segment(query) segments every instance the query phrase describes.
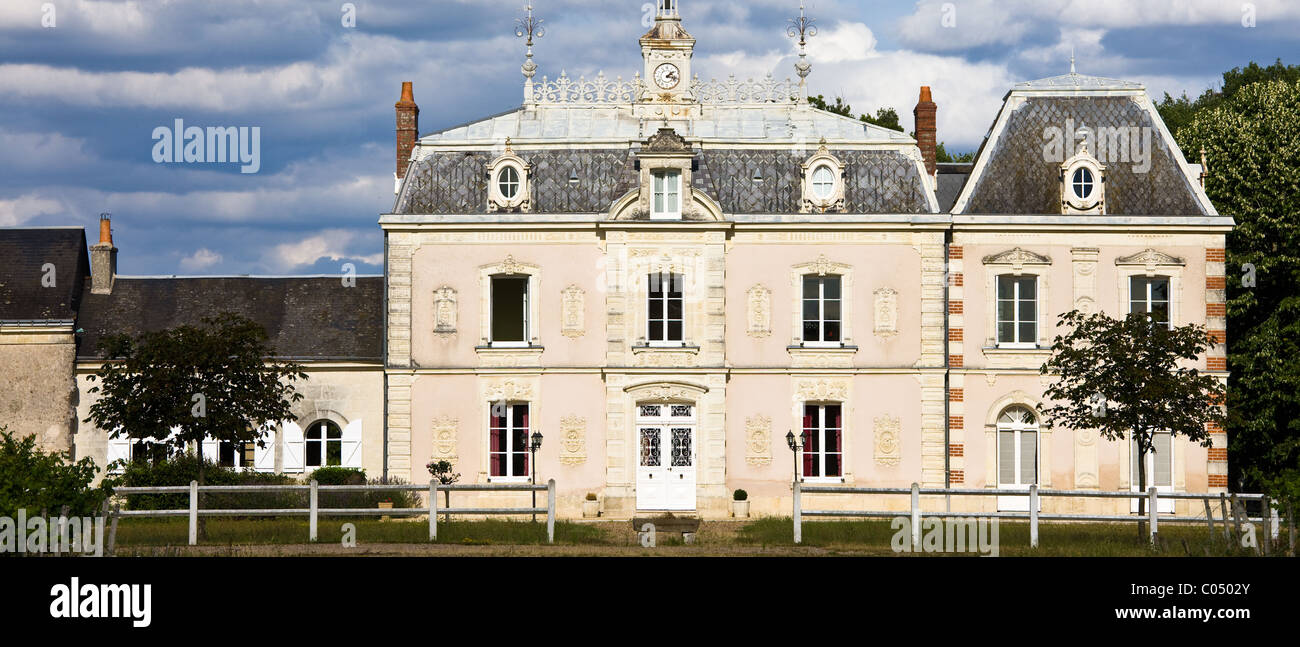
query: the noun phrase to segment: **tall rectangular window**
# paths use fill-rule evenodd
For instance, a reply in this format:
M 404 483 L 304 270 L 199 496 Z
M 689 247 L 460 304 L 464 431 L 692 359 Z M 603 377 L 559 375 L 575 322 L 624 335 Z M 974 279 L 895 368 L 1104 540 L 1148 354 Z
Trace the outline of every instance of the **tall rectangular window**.
M 681 190 L 681 173 L 677 171 L 654 172 L 652 178 L 653 186 L 651 219 L 681 219 L 681 206 L 680 202 Z
M 842 325 L 841 308 L 841 276 L 819 276 L 809 275 L 803 277 L 803 341 L 805 345 L 840 345 L 842 341 L 841 329 Z
M 681 345 L 684 341 L 683 277 L 679 274 L 667 273 L 655 273 L 648 275 L 647 332 L 647 343 L 651 345 Z
M 997 277 L 997 323 L 998 345 L 1016 347 L 1035 346 L 1037 342 L 1037 303 L 1036 276 L 1019 276 L 1003 275 Z
M 1169 281 L 1167 277 L 1155 277 L 1133 276 L 1130 280 L 1130 312 L 1146 313 L 1157 324 L 1171 327 L 1170 306 L 1170 294 Z
M 1172 487 L 1173 477 L 1173 446 L 1172 437 L 1169 432 L 1157 432 L 1152 435 L 1152 445 L 1145 457 L 1146 463 L 1146 487 L 1168 488 Z M 1130 438 L 1131 485 L 1134 490 L 1139 486 L 1138 455 L 1138 448 L 1136 439 Z
M 529 277 L 505 276 L 492 276 L 491 281 L 491 346 L 527 346 L 529 342 Z
M 806 404 L 803 422 L 803 477 L 807 478 L 842 477 L 842 429 L 841 404 Z
M 529 405 L 525 403 L 497 404 L 493 403 L 490 418 L 490 449 L 489 453 L 490 475 L 494 477 L 529 477 Z

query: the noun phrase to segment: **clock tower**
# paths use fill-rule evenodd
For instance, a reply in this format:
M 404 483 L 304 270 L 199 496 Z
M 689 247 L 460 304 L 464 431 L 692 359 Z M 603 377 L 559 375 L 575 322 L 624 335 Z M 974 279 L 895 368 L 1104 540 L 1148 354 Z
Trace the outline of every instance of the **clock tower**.
M 643 54 L 645 89 L 641 97 L 642 112 L 650 116 L 670 119 L 690 116 L 698 112 L 691 86 L 691 64 L 695 39 L 683 29 L 678 11 L 678 0 L 655 0 L 657 10 L 654 27 L 640 39 Z

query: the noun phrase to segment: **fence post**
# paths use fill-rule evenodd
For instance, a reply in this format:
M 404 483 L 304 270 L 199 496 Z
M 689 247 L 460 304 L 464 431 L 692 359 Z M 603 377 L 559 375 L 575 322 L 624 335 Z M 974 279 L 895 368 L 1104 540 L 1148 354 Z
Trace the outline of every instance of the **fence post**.
M 438 481 L 435 479 L 430 481 L 429 486 L 429 541 L 436 541 L 437 537 L 437 487 Z
M 192 480 L 190 484 L 189 501 L 189 526 L 188 543 L 192 546 L 197 544 L 198 494 L 198 485 L 196 480 Z
M 1037 484 L 1031 484 L 1029 489 L 1030 521 L 1030 542 L 1031 548 L 1037 548 L 1039 543 L 1038 530 L 1039 532 L 1038 520 L 1039 510 L 1038 512 L 1039 503 L 1038 488 Z
M 1271 524 L 1270 526 L 1272 539 L 1276 542 L 1280 539 L 1280 519 L 1277 507 L 1272 506 L 1267 497 L 1264 500 L 1269 512 L 1269 515 L 1271 519 Z
M 1148 489 L 1148 513 L 1150 528 L 1150 539 L 1152 544 L 1156 543 L 1156 538 L 1158 530 L 1157 497 L 1157 489 L 1153 486 Z
M 1229 528 L 1229 515 L 1226 494 L 1220 491 L 1219 495 L 1223 524 L 1223 533 L 1225 540 L 1229 543 L 1231 543 L 1231 534 Z
M 547 485 L 547 503 L 548 507 L 547 514 L 547 529 L 548 543 L 554 543 L 555 512 L 556 506 L 556 484 L 554 478 L 548 480 Z
M 1209 532 L 1209 539 L 1212 544 L 1215 540 L 1214 525 L 1214 520 L 1212 510 L 1210 504 L 1209 497 L 1205 497 L 1203 500 Z
M 314 478 L 310 482 L 309 511 L 309 541 L 316 542 L 318 538 L 318 483 Z
M 796 481 L 793 484 L 793 532 L 795 544 L 800 544 L 802 539 L 801 490 L 800 482 Z
M 919 501 L 919 484 L 915 482 L 911 484 L 911 551 L 919 551 L 921 532 L 921 515 Z
M 1261 496 L 1260 499 L 1262 505 L 1261 514 L 1261 522 L 1264 526 L 1263 540 L 1260 543 L 1263 556 L 1269 556 L 1271 552 L 1272 534 L 1273 536 L 1272 524 L 1272 520 L 1269 508 L 1269 502 L 1267 496 Z

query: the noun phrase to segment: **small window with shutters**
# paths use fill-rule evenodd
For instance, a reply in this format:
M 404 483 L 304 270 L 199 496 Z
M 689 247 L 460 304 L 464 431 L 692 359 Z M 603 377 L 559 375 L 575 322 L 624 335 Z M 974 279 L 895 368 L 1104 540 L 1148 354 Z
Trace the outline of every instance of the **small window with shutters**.
M 1022 489 L 1038 483 L 1039 454 L 1038 449 L 1038 425 L 1036 417 L 1027 407 L 1015 406 L 1005 410 L 998 418 L 997 429 L 998 486 L 1016 489 Z

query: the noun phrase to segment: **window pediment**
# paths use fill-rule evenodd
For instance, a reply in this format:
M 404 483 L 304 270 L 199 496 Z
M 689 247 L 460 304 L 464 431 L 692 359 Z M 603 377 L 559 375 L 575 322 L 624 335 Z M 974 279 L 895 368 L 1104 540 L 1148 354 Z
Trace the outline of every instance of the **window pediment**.
M 1185 266 L 1185 261 L 1181 258 L 1149 248 L 1138 253 L 1123 257 L 1118 257 L 1115 262 L 1117 266 L 1135 266 L 1144 267 L 1148 275 L 1154 274 L 1159 267 L 1178 267 Z
M 1025 266 L 1038 265 L 1051 265 L 1051 258 L 1017 247 L 998 254 L 985 256 L 982 261 L 984 265 L 1010 266 L 1015 273 L 1020 273 Z

